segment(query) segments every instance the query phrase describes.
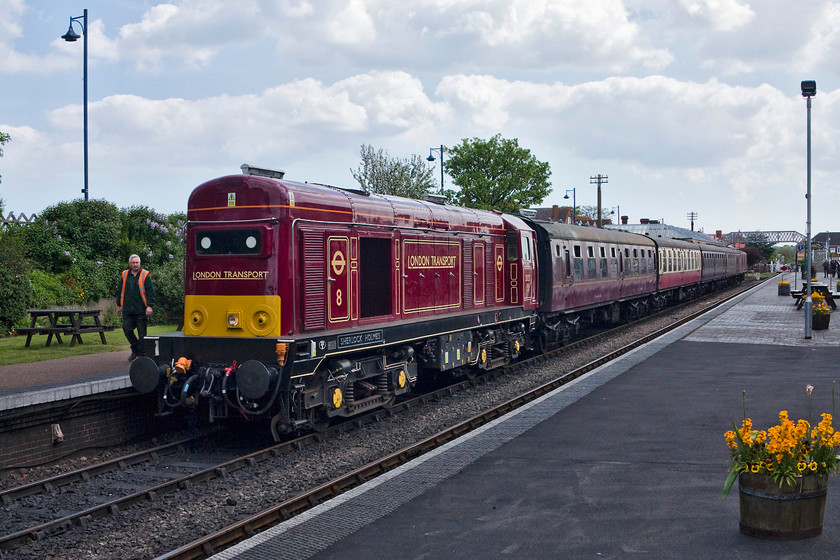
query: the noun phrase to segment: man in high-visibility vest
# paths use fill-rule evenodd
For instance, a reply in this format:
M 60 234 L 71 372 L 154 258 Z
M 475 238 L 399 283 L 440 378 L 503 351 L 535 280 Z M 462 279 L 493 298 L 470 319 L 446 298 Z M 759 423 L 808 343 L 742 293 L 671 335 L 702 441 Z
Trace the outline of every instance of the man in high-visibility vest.
M 141 258 L 135 254 L 128 259 L 129 269 L 123 271 L 119 289 L 116 296 L 117 304 L 117 315 L 122 317 L 123 323 L 123 330 L 132 350 L 129 361 L 145 354 L 143 340 L 146 334 L 148 317 L 152 314 L 155 301 L 153 284 L 150 273 L 146 270 L 141 268 Z M 135 328 L 137 332 L 136 337 L 134 332 Z

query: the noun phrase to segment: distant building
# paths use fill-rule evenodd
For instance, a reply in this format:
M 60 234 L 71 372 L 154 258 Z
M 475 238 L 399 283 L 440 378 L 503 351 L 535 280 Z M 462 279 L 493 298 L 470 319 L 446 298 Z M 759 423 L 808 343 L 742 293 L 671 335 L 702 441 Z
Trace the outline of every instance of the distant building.
M 812 249 L 814 249 L 815 253 L 819 253 L 825 258 L 825 249 L 828 248 L 828 252 L 829 258 L 837 258 L 840 253 L 840 232 L 820 232 L 812 238 Z M 819 245 L 819 248 L 814 248 L 814 245 Z
M 537 213 L 535 218 L 537 221 L 552 222 L 557 222 L 569 224 L 573 224 L 573 211 L 572 207 L 555 205 L 549 208 L 537 208 L 529 209 Z M 574 217 L 575 224 L 585 226 L 595 226 L 596 220 L 584 215 L 578 214 Z
M 640 234 L 655 238 L 666 238 L 682 240 L 693 240 L 702 242 L 719 244 L 719 241 L 710 236 L 700 232 L 688 229 L 661 223 L 657 220 L 641 219 L 639 224 L 604 225 L 604 229 L 613 229 Z

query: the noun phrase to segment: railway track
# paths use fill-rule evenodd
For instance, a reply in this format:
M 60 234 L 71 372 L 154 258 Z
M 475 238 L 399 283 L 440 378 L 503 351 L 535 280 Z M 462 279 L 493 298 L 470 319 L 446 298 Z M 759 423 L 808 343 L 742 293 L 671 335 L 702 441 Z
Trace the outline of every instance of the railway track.
M 214 455 L 207 451 L 183 474 L 168 465 L 184 468 L 184 451 L 198 444 L 192 440 L 185 440 L 21 487 L 0 492 L 0 500 L 7 512 L 0 544 L 0 551 L 10 551 L 90 524 L 106 516 L 119 513 L 138 503 L 158 501 L 164 496 L 216 480 L 227 480 L 234 472 L 256 466 L 278 456 L 302 450 L 348 431 L 378 422 L 429 401 L 443 398 L 484 382 L 485 377 L 461 382 L 397 404 L 389 410 L 379 410 L 332 428 L 324 433 L 312 434 L 231 458 L 224 453 Z M 660 330 L 639 339 L 631 345 L 612 352 L 539 387 L 399 451 L 286 501 L 277 506 L 243 520 L 227 529 L 216 532 L 168 554 L 163 558 L 199 558 L 225 547 L 391 469 L 498 417 L 662 334 Z M 46 501 L 57 492 L 76 494 L 89 498 L 109 493 L 107 474 L 134 468 L 138 479 L 155 476 L 155 484 L 142 484 L 122 489 L 119 497 L 110 499 L 94 498 L 98 503 L 47 519 L 30 514 L 39 508 L 39 500 Z M 616 329 L 571 344 L 557 351 L 512 364 L 496 374 L 504 375 L 550 360 L 559 353 L 597 344 L 606 337 L 614 336 Z M 9 522 L 8 511 L 22 510 L 30 525 L 24 528 Z M 707 311 L 712 307 L 707 307 L 669 326 L 667 331 Z M 104 491 L 96 490 L 97 480 L 105 480 Z M 637 322 L 618 329 L 632 328 Z
M 564 374 L 551 381 L 397 452 L 384 457 L 302 494 L 158 557 L 156 560 L 191 560 L 209 557 L 218 552 L 341 494 L 478 428 L 544 395 L 662 335 L 702 315 L 746 291 L 748 287 L 721 301 L 686 316 L 661 329 L 648 334 L 579 368 Z M 533 357 L 506 367 L 507 372 L 548 360 L 563 348 L 549 353 Z M 603 333 L 579 342 L 590 343 L 603 335 Z

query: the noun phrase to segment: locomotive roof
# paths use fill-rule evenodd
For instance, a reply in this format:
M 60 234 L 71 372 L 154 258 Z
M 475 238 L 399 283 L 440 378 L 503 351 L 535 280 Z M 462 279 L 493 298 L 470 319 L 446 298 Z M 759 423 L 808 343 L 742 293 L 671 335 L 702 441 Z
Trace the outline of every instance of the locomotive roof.
M 339 222 L 474 233 L 502 233 L 507 229 L 506 224 L 521 229 L 529 229 L 525 222 L 516 216 L 425 201 L 338 188 L 332 186 L 291 181 L 245 174 L 222 177 L 208 181 L 195 188 L 188 200 L 188 221 L 226 221 L 281 218 L 325 222 Z

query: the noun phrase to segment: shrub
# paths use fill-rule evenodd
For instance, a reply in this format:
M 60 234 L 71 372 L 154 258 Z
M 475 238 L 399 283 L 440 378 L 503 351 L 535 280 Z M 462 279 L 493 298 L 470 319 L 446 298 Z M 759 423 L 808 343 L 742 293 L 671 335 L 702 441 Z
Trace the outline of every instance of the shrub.
M 154 284 L 156 301 L 155 312 L 152 318 L 153 323 L 177 324 L 181 328 L 183 324 L 184 306 L 184 265 L 182 261 L 173 261 L 167 263 L 152 273 Z
M 28 275 L 32 289 L 32 298 L 29 305 L 33 308 L 46 309 L 67 305 L 73 302 L 72 295 L 59 278 L 40 269 L 34 269 L 28 273 Z
M 14 326 L 25 318 L 27 308 L 33 296 L 32 288 L 28 277 L 24 274 L 16 274 L 9 268 L 0 266 L 0 327 L 3 335 L 7 334 Z

